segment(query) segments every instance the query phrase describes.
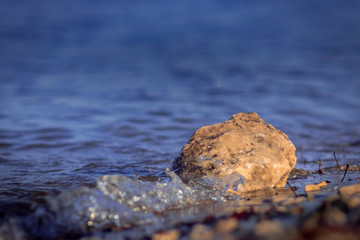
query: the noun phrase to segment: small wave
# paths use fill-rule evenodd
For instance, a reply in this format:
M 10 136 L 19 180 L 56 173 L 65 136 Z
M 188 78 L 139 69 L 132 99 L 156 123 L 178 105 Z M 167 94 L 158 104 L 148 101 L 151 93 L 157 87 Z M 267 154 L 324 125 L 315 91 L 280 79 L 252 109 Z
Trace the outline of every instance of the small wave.
M 166 173 L 171 179 L 165 182 L 154 181 L 150 182 L 120 175 L 108 175 L 98 178 L 96 188 L 82 186 L 64 191 L 56 196 L 45 198 L 46 202 L 42 205 L 37 207 L 35 211 L 22 219 L 22 224 L 34 237 L 50 238 L 69 235 L 73 236 L 77 234 L 82 235 L 86 233 L 97 231 L 103 231 L 109 229 L 121 229 L 145 226 L 145 225 L 160 226 L 166 224 L 164 214 L 169 211 L 178 210 L 211 202 L 225 201 L 224 190 L 217 190 L 211 187 L 215 183 L 215 179 L 207 179 L 201 184 L 195 187 L 184 184 L 176 174 L 167 170 Z M 218 180 L 222 183 L 222 178 Z
M 72 135 L 68 134 L 45 134 L 47 135 L 42 135 L 35 138 L 37 140 L 42 140 L 49 141 L 60 140 L 67 139 L 72 137 Z
M 194 119 L 183 117 L 177 117 L 173 118 L 173 121 L 179 123 L 189 124 L 194 122 Z
M 150 133 L 146 131 L 141 130 L 136 127 L 128 125 L 122 125 L 124 126 L 114 127 L 109 127 L 105 128 L 105 131 L 111 132 L 113 134 L 117 136 L 128 138 L 133 138 L 141 136 L 150 136 Z
M 72 145 L 68 150 L 70 151 L 85 150 L 95 148 L 99 146 L 104 142 L 101 141 L 85 141 L 87 142 L 77 143 Z
M 18 138 L 22 136 L 23 134 L 22 132 L 18 131 L 2 129 L 0 129 L 0 139 L 9 139 Z
M 169 116 L 173 115 L 173 113 L 169 111 L 165 110 L 158 110 L 154 111 L 149 111 L 148 114 L 152 116 L 166 117 Z
M 0 148 L 9 148 L 13 146 L 13 144 L 5 142 L 0 142 Z
M 69 133 L 69 130 L 64 128 L 54 128 L 56 127 L 52 128 L 50 127 L 48 128 L 42 128 L 31 130 L 31 132 L 36 133 Z
M 73 144 L 69 143 L 59 143 L 53 144 L 37 143 L 33 143 L 31 144 L 27 144 L 17 149 L 20 150 L 24 150 L 39 149 L 43 149 L 60 148 L 70 146 Z
M 10 162 L 10 160 L 2 157 L 0 157 L 0 163 L 5 163 Z
M 187 130 L 187 128 L 176 125 L 171 125 L 167 126 L 155 127 L 154 130 L 159 131 L 182 131 Z

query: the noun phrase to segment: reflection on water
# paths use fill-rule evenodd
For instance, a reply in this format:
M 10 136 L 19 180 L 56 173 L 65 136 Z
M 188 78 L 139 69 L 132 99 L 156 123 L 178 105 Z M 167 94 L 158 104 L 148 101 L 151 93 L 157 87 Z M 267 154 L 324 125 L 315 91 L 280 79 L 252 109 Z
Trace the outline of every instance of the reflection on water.
M 319 158 L 324 168 L 336 166 L 333 155 L 335 151 L 341 165 L 359 165 L 360 117 L 360 69 L 360 27 L 359 2 L 354 0 L 344 4 L 334 1 L 303 3 L 232 1 L 185 2 L 173 3 L 162 1 L 146 2 L 111 1 L 107 4 L 83 1 L 71 2 L 22 1 L 22 8 L 9 1 L 2 2 L 0 9 L 0 146 L 0 200 L 6 214 L 17 216 L 27 214 L 46 202 L 47 198 L 72 187 L 79 187 L 79 199 L 99 195 L 99 190 L 94 190 L 97 178 L 107 175 L 166 177 L 165 171 L 194 131 L 201 126 L 225 121 L 238 112 L 257 112 L 266 121 L 288 134 L 297 148 L 298 163 L 296 167 L 312 171 L 317 170 Z M 110 204 L 107 212 L 121 211 L 121 205 Z M 135 214 L 130 222 L 137 219 Z

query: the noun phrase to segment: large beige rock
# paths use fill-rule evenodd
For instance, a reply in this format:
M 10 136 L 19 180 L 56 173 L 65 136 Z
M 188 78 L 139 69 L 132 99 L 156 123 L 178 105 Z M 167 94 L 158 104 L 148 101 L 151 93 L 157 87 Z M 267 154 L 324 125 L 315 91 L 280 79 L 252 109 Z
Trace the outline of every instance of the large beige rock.
M 240 174 L 246 179 L 245 190 L 250 191 L 271 187 L 284 187 L 291 169 L 295 166 L 296 160 L 295 151 L 296 149 L 285 133 L 275 128 L 260 118 L 257 113 L 240 113 L 233 116 L 230 120 L 198 129 L 183 148 L 181 153 L 173 163 L 173 168 L 176 169 L 179 175 L 186 179 L 192 176 L 215 176 L 222 177 L 236 174 Z

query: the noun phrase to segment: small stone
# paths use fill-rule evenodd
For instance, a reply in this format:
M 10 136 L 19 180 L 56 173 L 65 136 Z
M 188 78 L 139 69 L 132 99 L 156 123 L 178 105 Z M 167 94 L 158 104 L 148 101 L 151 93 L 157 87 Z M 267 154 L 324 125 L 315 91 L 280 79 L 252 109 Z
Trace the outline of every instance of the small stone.
M 342 197 L 338 194 L 334 193 L 328 196 L 327 197 L 325 200 L 326 203 L 329 204 L 333 203 L 334 202 L 338 202 L 341 198 Z
M 235 218 L 231 218 L 227 219 L 221 220 L 216 224 L 215 230 L 219 232 L 231 232 L 235 230 L 237 228 L 238 222 Z
M 306 193 L 307 192 L 312 191 L 316 191 L 320 190 L 320 187 L 317 185 L 306 185 L 305 188 Z
M 354 208 L 358 208 L 360 205 L 360 197 L 353 197 L 349 199 L 347 203 L 348 207 L 352 209 Z
M 302 213 L 303 213 L 304 210 L 303 207 L 298 206 L 300 205 L 296 205 L 292 207 L 291 208 L 289 212 L 293 215 L 298 215 Z
M 276 211 L 283 213 L 287 212 L 289 210 L 284 206 L 277 206 L 275 207 Z
M 312 231 L 318 227 L 319 223 L 321 218 L 320 213 L 316 212 L 313 212 L 308 218 L 302 222 L 302 228 L 305 232 L 309 232 Z
M 263 200 L 258 198 L 254 198 L 256 199 L 248 199 L 246 202 L 246 204 L 250 206 L 257 205 L 261 205 L 263 204 Z
M 274 220 L 266 220 L 261 222 L 255 226 L 255 235 L 261 238 L 272 239 L 280 239 L 280 236 L 283 236 L 285 232 L 285 231 L 284 227 L 280 221 Z
M 352 195 L 359 194 L 360 192 L 360 183 L 357 184 L 343 187 L 342 186 L 339 190 L 339 191 L 341 195 Z
M 323 216 L 324 220 L 328 225 L 332 226 L 339 225 L 343 225 L 346 223 L 347 219 L 346 214 L 339 209 L 335 207 L 333 207 L 325 211 Z
M 245 206 L 238 207 L 235 211 L 236 214 L 240 214 L 250 212 L 251 210 L 251 208 L 249 206 L 245 205 Z
M 304 197 L 298 197 L 296 198 L 288 198 L 287 200 L 282 203 L 282 204 L 287 205 L 297 204 L 302 202 L 306 200 L 306 198 Z
M 186 179 L 190 176 L 227 176 L 233 174 L 238 174 L 244 177 L 245 181 L 245 191 L 250 191 L 268 188 L 278 187 L 280 188 L 285 186 L 289 174 L 296 162 L 295 147 L 289 139 L 286 134 L 267 123 L 255 113 L 240 113 L 233 116 L 230 120 L 198 129 L 183 148 L 181 153 L 173 163 L 173 169 L 176 169 L 182 178 Z
M 314 194 L 310 193 L 312 192 L 307 192 L 307 200 L 310 201 L 314 199 L 315 198 Z
M 214 238 L 214 234 L 212 230 L 208 227 L 202 224 L 195 224 L 192 228 L 192 229 L 190 233 L 190 239 L 193 240 L 209 240 Z
M 255 205 L 257 206 L 253 206 L 252 208 L 255 213 L 264 214 L 270 211 L 271 210 L 271 206 L 269 205 Z
M 280 203 L 286 201 L 288 198 L 288 196 L 284 196 L 281 195 L 273 197 L 272 201 L 275 203 Z
M 319 186 L 321 188 L 326 188 L 327 187 L 327 183 L 328 182 L 324 181 L 317 184 L 317 186 Z
M 180 237 L 180 233 L 179 230 L 173 229 L 175 230 L 171 230 L 164 232 L 157 233 L 152 236 L 152 240 L 176 240 Z

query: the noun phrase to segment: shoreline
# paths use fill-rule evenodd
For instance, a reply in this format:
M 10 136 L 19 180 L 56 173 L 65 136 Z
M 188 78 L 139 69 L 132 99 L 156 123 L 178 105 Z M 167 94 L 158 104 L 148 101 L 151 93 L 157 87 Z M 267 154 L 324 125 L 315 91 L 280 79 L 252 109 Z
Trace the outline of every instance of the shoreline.
M 290 176 L 288 180 L 291 184 L 292 190 L 289 185 L 285 188 L 277 188 L 264 191 L 248 192 L 241 196 L 226 191 L 225 201 L 202 201 L 193 205 L 171 208 L 167 208 L 160 212 L 154 211 L 153 220 L 145 224 L 125 225 L 120 226 L 112 225 L 98 229 L 89 228 L 83 232 L 61 231 L 50 239 L 76 239 L 89 240 L 112 239 L 239 239 L 277 239 L 285 237 L 289 239 L 319 239 L 328 238 L 329 234 L 336 236 L 343 236 L 349 239 L 355 239 L 360 233 L 359 229 L 360 223 L 360 172 L 353 167 L 347 173 L 345 180 L 341 182 L 345 171 L 327 170 L 322 174 L 313 172 L 304 174 L 297 169 Z M 29 215 L 22 218 L 4 218 L 0 226 L 0 239 L 36 239 L 25 225 L 33 218 Z M 319 185 L 318 191 L 305 191 L 307 185 Z M 41 225 L 33 225 L 43 231 Z M 134 212 L 132 216 L 136 218 L 138 213 Z M 324 181 L 328 182 L 325 187 L 322 185 Z M 85 192 L 92 191 L 89 187 Z M 70 198 L 69 203 L 75 204 Z M 73 194 L 78 194 L 75 188 Z M 29 211 L 33 206 L 28 205 Z
M 239 205 L 234 211 L 219 217 L 213 216 L 209 216 L 201 221 L 197 221 L 190 223 L 181 223 L 175 228 L 164 231 L 159 231 L 150 237 L 155 240 L 162 239 L 280 239 L 285 237 L 288 239 L 336 239 L 336 237 L 343 237 L 347 239 L 358 239 L 360 232 L 360 182 L 338 188 L 326 189 L 318 191 L 311 191 L 294 197 L 288 190 L 289 196 L 285 193 L 263 198 L 251 198 L 240 200 L 235 200 L 234 206 Z
M 119 239 L 150 239 L 154 240 L 167 239 L 171 240 L 182 239 L 278 239 L 284 238 L 289 239 L 336 239 L 340 237 L 348 239 L 358 239 L 360 232 L 360 179 L 353 182 L 335 186 L 322 188 L 317 191 L 299 191 L 296 197 L 289 188 L 276 189 L 264 194 L 250 194 L 241 199 L 212 203 L 201 206 L 192 206 L 187 209 L 169 210 L 162 214 L 166 220 L 164 226 L 144 226 L 118 230 L 114 229 L 106 233 L 97 233 L 89 237 L 83 237 L 82 240 Z M 185 211 L 191 212 L 188 219 L 181 214 Z M 175 217 L 184 219 L 174 223 L 170 221 Z

